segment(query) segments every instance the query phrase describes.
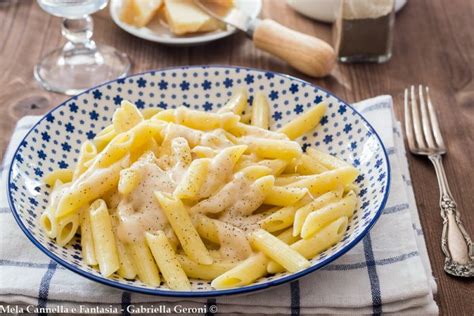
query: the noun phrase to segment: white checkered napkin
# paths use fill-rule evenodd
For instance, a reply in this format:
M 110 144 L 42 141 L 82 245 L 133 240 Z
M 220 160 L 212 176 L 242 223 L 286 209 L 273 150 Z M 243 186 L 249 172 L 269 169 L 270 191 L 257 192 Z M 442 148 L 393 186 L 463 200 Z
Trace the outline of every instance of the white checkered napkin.
M 312 314 L 322 313 L 333 314 L 377 314 L 381 312 L 403 312 L 417 314 L 437 314 L 438 308 L 433 299 L 436 287 L 431 270 L 411 184 L 399 123 L 394 120 L 392 109 L 392 100 L 390 96 L 381 96 L 354 104 L 378 132 L 388 151 L 392 170 L 391 189 L 386 208 L 371 232 L 353 249 L 329 265 L 297 281 L 264 291 L 241 296 L 181 300 L 126 292 L 99 284 L 79 276 L 52 261 L 31 243 L 16 224 L 6 202 L 5 173 L 0 188 L 0 301 L 6 304 L 18 304 L 54 308 L 80 308 L 84 311 L 88 308 L 111 308 L 119 312 L 135 311 L 139 308 L 148 308 L 156 312 L 181 312 L 192 306 L 213 312 L 215 306 L 220 313 L 250 313 L 273 314 L 277 313 Z M 9 163 L 14 150 L 29 128 L 37 121 L 39 117 L 25 117 L 18 124 L 4 161 Z

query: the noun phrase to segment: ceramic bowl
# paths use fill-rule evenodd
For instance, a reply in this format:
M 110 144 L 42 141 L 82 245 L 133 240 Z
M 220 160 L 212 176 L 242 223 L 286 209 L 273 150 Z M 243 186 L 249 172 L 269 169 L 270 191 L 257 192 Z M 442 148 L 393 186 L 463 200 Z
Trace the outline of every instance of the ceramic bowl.
M 241 67 L 213 66 L 193 66 L 150 71 L 102 84 L 64 102 L 45 115 L 27 134 L 15 152 L 8 175 L 7 195 L 14 216 L 19 226 L 27 236 L 39 249 L 65 267 L 89 279 L 126 290 L 150 294 L 180 297 L 202 297 L 246 293 L 282 284 L 304 276 L 328 264 L 349 250 L 364 237 L 380 215 L 388 196 L 390 177 L 390 169 L 386 151 L 378 135 L 362 115 L 349 105 L 329 92 L 301 80 L 286 75 Z M 296 273 L 282 273 L 262 278 L 252 285 L 234 289 L 214 290 L 207 281 L 192 280 L 192 290 L 183 292 L 170 290 L 165 285 L 151 287 L 139 281 L 126 280 L 115 275 L 111 278 L 105 278 L 95 269 L 86 265 L 81 258 L 81 249 L 79 239 L 73 239 L 66 247 L 60 247 L 43 233 L 38 218 L 47 206 L 50 190 L 41 180 L 44 175 L 57 168 L 66 168 L 75 166 L 81 143 L 94 137 L 101 129 L 110 124 L 114 111 L 125 98 L 141 109 L 148 107 L 175 108 L 182 105 L 206 111 L 216 111 L 228 100 L 234 90 L 241 86 L 247 87 L 251 98 L 258 90 L 267 96 L 271 106 L 271 127 L 275 129 L 300 115 L 307 109 L 322 101 L 328 101 L 328 110 L 319 127 L 298 139 L 304 149 L 311 147 L 322 149 L 343 159 L 358 168 L 361 172 L 355 183 L 359 187 L 360 203 L 341 242 L 313 258 L 310 267 Z

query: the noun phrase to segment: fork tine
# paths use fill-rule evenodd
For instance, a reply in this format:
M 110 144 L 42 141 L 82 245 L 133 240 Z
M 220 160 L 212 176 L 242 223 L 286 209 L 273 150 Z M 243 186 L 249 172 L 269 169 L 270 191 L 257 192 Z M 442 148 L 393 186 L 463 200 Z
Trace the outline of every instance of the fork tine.
M 428 115 L 428 112 L 425 100 L 423 94 L 423 92 L 422 85 L 419 85 L 419 98 L 421 113 L 422 126 L 425 139 L 429 148 L 433 149 L 437 148 L 433 137 L 432 128 L 430 123 L 430 119 Z
M 434 110 L 431 100 L 429 92 L 429 88 L 428 86 L 424 89 L 426 89 L 427 102 L 428 106 L 428 110 L 432 127 L 433 133 L 437 144 L 444 149 L 445 147 L 444 141 L 440 130 L 438 121 L 436 113 Z
M 419 110 L 416 99 L 415 92 L 415 88 L 412 84 L 411 89 L 411 107 L 413 124 L 414 128 L 415 138 L 417 144 L 420 149 L 426 149 L 426 146 L 421 125 L 421 122 Z
M 408 100 L 408 96 L 409 92 L 408 89 L 405 89 L 404 98 L 404 105 L 405 123 L 405 127 L 406 135 L 408 143 L 410 150 L 414 150 L 415 146 L 414 138 L 413 133 L 413 124 L 412 122 L 411 111 L 409 107 Z

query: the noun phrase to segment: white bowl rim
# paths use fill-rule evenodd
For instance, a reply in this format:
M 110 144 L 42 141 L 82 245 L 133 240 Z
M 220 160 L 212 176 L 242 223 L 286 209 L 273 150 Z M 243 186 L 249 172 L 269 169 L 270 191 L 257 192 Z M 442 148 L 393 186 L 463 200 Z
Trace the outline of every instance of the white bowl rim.
M 28 132 L 23 138 L 13 155 L 9 168 L 6 188 L 8 201 L 11 211 L 18 225 L 30 241 L 39 249 L 53 260 L 70 270 L 84 277 L 102 284 L 128 291 L 151 295 L 182 298 L 197 297 L 205 298 L 248 293 L 263 290 L 296 280 L 323 267 L 332 262 L 350 250 L 365 237 L 381 215 L 389 196 L 391 177 L 391 169 L 387 151 L 379 135 L 365 117 L 349 104 L 325 89 L 301 79 L 282 73 L 261 69 L 239 66 L 217 65 L 194 65 L 190 66 L 168 67 L 154 70 L 150 70 L 109 81 L 93 87 L 63 102 L 46 113 Z M 21 146 L 21 144 L 29 135 L 47 116 L 72 100 L 95 89 L 120 80 L 131 78 L 155 72 L 165 71 L 195 69 L 196 68 L 205 68 L 242 69 L 255 72 L 265 73 L 269 73 L 313 87 L 325 92 L 335 98 L 340 102 L 347 106 L 357 115 L 362 119 L 366 126 L 376 137 L 383 151 L 384 155 L 387 173 L 384 196 L 379 207 L 371 221 L 357 237 L 347 245 L 331 255 L 316 264 L 305 269 L 274 280 L 242 287 L 221 290 L 199 291 L 178 291 L 144 288 L 117 282 L 113 279 L 109 279 L 93 275 L 73 265 L 51 252 L 39 242 L 22 222 L 19 216 L 12 198 L 11 182 L 12 173 L 15 165 L 13 160 Z

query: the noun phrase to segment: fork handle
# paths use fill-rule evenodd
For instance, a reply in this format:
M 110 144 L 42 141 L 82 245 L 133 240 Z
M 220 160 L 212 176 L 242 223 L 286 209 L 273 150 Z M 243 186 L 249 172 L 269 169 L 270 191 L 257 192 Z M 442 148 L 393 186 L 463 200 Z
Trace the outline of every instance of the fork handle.
M 451 193 L 442 161 L 442 155 L 430 155 L 429 157 L 435 168 L 440 190 L 440 200 L 441 216 L 443 220 L 443 225 L 441 245 L 442 250 L 445 255 L 445 261 L 444 270 L 449 274 L 461 277 L 474 277 L 474 246 L 470 238 L 461 221 L 457 206 L 453 198 Z

